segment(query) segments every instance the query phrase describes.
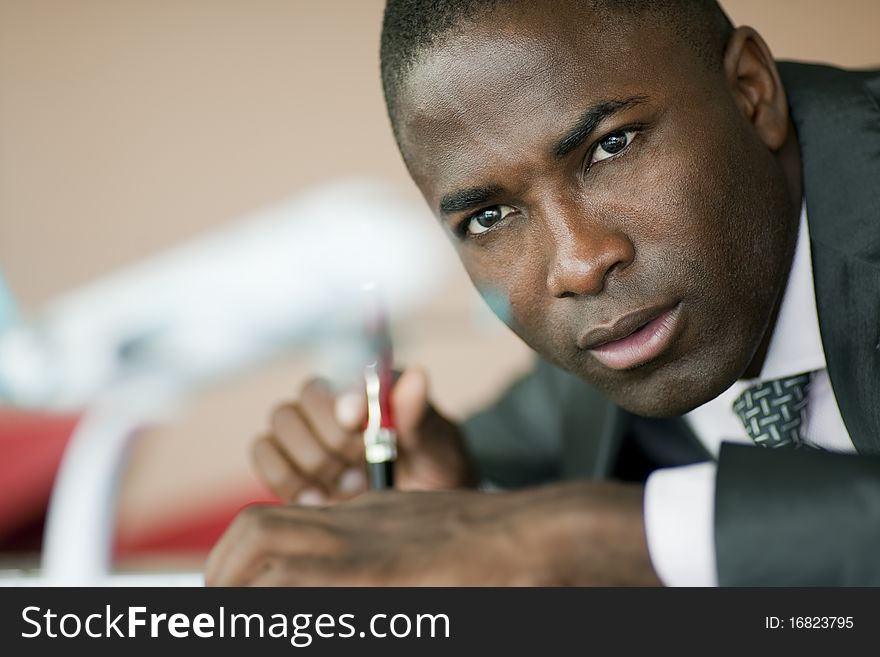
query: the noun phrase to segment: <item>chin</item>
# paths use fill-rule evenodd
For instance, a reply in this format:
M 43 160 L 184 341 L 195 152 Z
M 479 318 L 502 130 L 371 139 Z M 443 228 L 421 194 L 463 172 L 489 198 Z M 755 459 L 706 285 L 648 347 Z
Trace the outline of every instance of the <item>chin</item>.
M 653 373 L 650 377 L 600 389 L 615 403 L 627 411 L 640 416 L 661 418 L 681 416 L 715 398 L 736 381 L 736 373 L 728 374 L 716 369 L 713 377 L 708 380 L 704 374 L 699 375 L 686 372 L 670 372 L 667 367 Z M 700 372 L 705 373 L 706 369 L 700 367 Z
M 663 418 L 680 416 L 698 407 L 707 400 L 700 401 L 688 398 L 670 398 L 662 394 L 642 394 L 620 398 L 611 398 L 615 403 L 628 412 L 644 417 Z

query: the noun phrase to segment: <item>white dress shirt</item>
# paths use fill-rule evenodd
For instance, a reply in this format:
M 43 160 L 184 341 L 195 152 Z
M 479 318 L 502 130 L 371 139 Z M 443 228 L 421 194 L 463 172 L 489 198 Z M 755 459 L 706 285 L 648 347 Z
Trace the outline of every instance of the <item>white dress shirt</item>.
M 806 211 L 802 208 L 797 243 L 788 282 L 760 376 L 756 379 L 737 381 L 719 396 L 685 415 L 685 419 L 700 441 L 717 459 L 722 441 L 752 443 L 732 406 L 734 401 L 746 388 L 759 382 L 791 376 L 811 371 L 815 372 L 808 393 L 808 401 L 802 434 L 806 440 L 823 449 L 854 453 L 855 448 L 844 425 L 830 384 L 818 323 Z M 649 477 L 646 485 L 644 507 L 649 552 L 654 568 L 662 582 L 669 586 L 718 586 L 714 535 L 714 499 L 716 464 L 708 463 L 658 470 Z

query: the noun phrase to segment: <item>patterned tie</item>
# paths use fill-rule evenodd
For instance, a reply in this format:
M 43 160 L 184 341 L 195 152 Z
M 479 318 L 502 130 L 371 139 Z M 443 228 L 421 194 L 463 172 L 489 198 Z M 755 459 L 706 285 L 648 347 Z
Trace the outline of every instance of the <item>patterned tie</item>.
M 734 402 L 733 409 L 743 423 L 748 434 L 757 445 L 774 448 L 789 446 L 812 446 L 803 439 L 800 432 L 807 402 L 807 394 L 811 379 L 811 373 L 806 373 L 797 376 L 769 381 L 757 384 L 746 389 Z

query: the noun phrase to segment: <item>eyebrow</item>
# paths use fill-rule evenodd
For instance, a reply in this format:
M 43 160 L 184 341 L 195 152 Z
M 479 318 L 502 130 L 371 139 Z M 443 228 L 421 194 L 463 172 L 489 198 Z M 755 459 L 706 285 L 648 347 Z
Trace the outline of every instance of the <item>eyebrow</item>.
M 468 210 L 484 204 L 503 190 L 498 186 L 489 185 L 487 186 L 479 186 L 453 192 L 443 196 L 440 201 L 439 206 L 441 213 L 448 214 Z
M 622 100 L 603 101 L 596 103 L 583 112 L 577 121 L 555 145 L 552 150 L 554 158 L 559 159 L 570 153 L 581 145 L 595 129 L 600 122 L 619 111 L 639 104 L 647 100 L 647 96 L 633 96 Z M 503 192 L 503 188 L 495 185 L 473 187 L 449 193 L 443 196 L 439 203 L 440 212 L 445 215 L 474 209 L 486 203 Z
M 560 159 L 579 147 L 589 136 L 600 122 L 617 112 L 639 104 L 648 99 L 644 96 L 634 96 L 622 100 L 604 101 L 595 104 L 589 107 L 563 137 L 557 142 L 552 151 L 554 158 Z

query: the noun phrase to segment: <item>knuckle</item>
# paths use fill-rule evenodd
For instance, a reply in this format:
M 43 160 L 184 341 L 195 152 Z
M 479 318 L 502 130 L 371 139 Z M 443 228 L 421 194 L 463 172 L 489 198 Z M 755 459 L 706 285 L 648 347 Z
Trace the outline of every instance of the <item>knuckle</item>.
M 250 451 L 252 462 L 260 469 L 273 457 L 274 448 L 271 443 L 271 437 L 265 434 L 258 437 L 252 442 Z
M 253 444 L 252 451 L 252 460 L 255 468 L 266 485 L 276 494 L 283 499 L 288 500 L 295 496 L 302 484 L 301 478 L 291 465 L 278 453 L 276 448 L 264 437 Z
M 291 473 L 283 475 L 276 471 L 263 474 L 265 479 L 271 490 L 277 494 L 282 500 L 290 500 L 296 497 L 302 485 L 300 478 Z
M 283 524 L 276 511 L 278 507 L 269 505 L 252 505 L 242 510 L 238 518 L 242 524 L 242 530 L 243 542 L 251 544 L 251 548 L 264 546 L 263 536 L 276 530 Z
M 270 425 L 275 432 L 279 434 L 279 428 L 284 428 L 288 423 L 288 421 L 292 413 L 295 413 L 295 406 L 293 402 L 287 402 L 276 406 L 272 411 L 270 415 Z
M 258 585 L 261 581 L 265 581 L 271 584 L 274 573 L 280 570 L 279 565 L 279 559 L 276 555 L 265 553 L 261 553 L 254 556 L 254 567 L 255 573 L 252 581 Z
M 317 450 L 307 458 L 301 458 L 297 460 L 297 465 L 307 477 L 317 477 L 330 468 L 332 464 L 332 460 L 326 452 L 318 452 Z
M 260 465 L 266 458 L 268 436 L 262 435 L 253 440 L 250 447 L 251 461 L 259 467 Z
M 346 441 L 342 448 L 342 455 L 349 464 L 353 464 L 362 463 L 365 458 L 365 448 L 362 435 L 356 434 L 352 434 L 351 439 Z
M 329 383 L 326 379 L 320 378 L 312 378 L 303 384 L 300 393 L 300 398 L 304 404 L 311 404 L 324 401 L 330 397 L 331 391 Z
M 241 510 L 232 523 L 229 531 L 237 537 L 236 543 L 240 548 L 245 545 L 258 545 L 260 540 L 255 540 L 263 531 L 265 507 L 257 505 L 252 505 Z
M 267 508 L 265 505 L 253 504 L 242 509 L 236 518 L 234 522 L 246 528 L 250 527 L 257 523 Z
M 325 443 L 333 450 L 338 452 L 343 451 L 347 443 L 351 441 L 355 438 L 355 434 L 347 432 L 340 427 L 334 427 L 334 430 L 328 431 L 322 437 Z

